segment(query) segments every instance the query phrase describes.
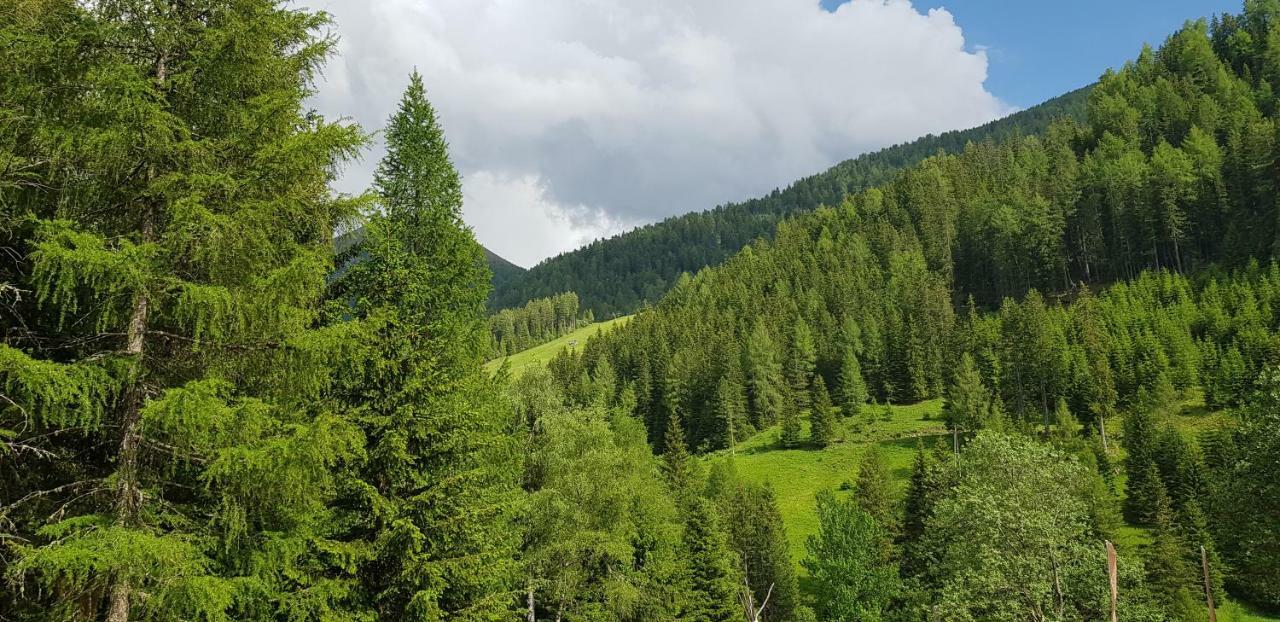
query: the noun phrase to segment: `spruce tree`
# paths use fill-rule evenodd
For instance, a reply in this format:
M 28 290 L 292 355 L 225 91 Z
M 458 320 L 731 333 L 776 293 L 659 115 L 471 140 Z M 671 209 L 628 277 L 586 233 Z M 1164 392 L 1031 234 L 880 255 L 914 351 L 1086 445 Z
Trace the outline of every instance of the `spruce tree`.
M 892 533 L 896 531 L 899 523 L 898 512 L 898 503 L 893 492 L 893 485 L 891 477 L 877 446 L 872 445 L 866 451 L 859 465 L 859 469 L 854 488 L 854 500 L 858 507 L 874 518 L 881 527 Z
M 746 407 L 740 378 L 733 375 L 725 375 L 718 384 L 716 392 L 715 411 L 716 427 L 713 441 L 716 448 L 726 448 L 733 452 L 740 438 L 745 438 L 750 430 L 746 426 Z
M 853 349 L 849 348 L 845 350 L 840 369 L 840 385 L 839 390 L 841 413 L 843 417 L 855 417 L 861 414 L 862 407 L 867 401 L 869 396 L 859 360 Z
M 334 200 L 326 189 L 335 169 L 363 143 L 359 129 L 329 122 L 304 109 L 312 79 L 331 49 L 323 16 L 267 0 L 176 2 L 112 0 L 88 3 L 62 1 L 10 4 L 0 11 L 0 35 L 5 51 L 4 135 L 19 127 L 23 136 L 6 161 L 24 167 L 17 178 L 9 165 L 0 184 L 4 216 L 21 213 L 24 222 L 2 272 L 21 279 L 5 285 L 27 293 L 15 308 L 31 321 L 5 319 L 0 355 L 5 417 L 21 419 L 5 437 L 5 462 L 16 461 L 21 490 L 0 512 L 11 548 L 2 562 L 20 610 L 46 619 L 267 619 L 358 615 L 349 566 L 320 551 L 341 552 L 328 506 L 336 486 L 330 470 L 360 457 L 361 433 L 328 400 L 333 360 L 352 343 L 345 330 L 316 329 L 318 304 L 332 262 L 331 233 L 354 210 L 351 202 Z
M 901 573 L 903 577 L 918 577 L 924 572 L 927 564 L 927 555 L 922 543 L 926 524 L 931 514 L 940 489 L 940 467 L 932 461 L 921 442 L 917 442 L 917 447 L 910 477 L 905 495 L 901 540 L 903 551 Z
M 780 433 L 780 443 L 783 448 L 795 448 L 801 446 L 801 440 L 802 426 L 799 414 L 794 407 L 789 405 L 783 410 Z
M 948 429 L 971 434 L 989 425 L 993 419 L 992 399 L 981 379 L 973 359 L 967 352 L 961 355 L 960 365 L 951 384 L 947 387 L 943 411 Z
M 1125 490 L 1124 513 L 1127 520 L 1138 524 L 1151 525 L 1156 504 L 1156 487 L 1164 488 L 1154 461 L 1154 443 L 1151 416 L 1145 408 L 1140 407 L 1126 417 L 1124 443 L 1128 454 L 1125 460 L 1126 479 Z
M 754 603 L 764 603 L 763 620 L 791 620 L 800 602 L 794 568 L 790 555 L 785 526 L 772 489 L 768 485 L 738 484 L 720 496 L 721 513 L 728 531 L 730 544 L 742 560 L 746 583 L 751 588 Z
M 811 404 L 811 386 L 815 372 L 817 355 L 812 331 L 802 317 L 797 317 L 794 322 L 790 340 L 788 346 L 785 370 L 786 379 L 794 407 L 802 412 L 808 410 Z
M 706 500 L 697 499 L 689 506 L 685 529 L 684 545 L 690 570 L 690 602 L 682 619 L 698 622 L 736 622 L 741 616 L 738 595 L 742 582 L 739 556 L 729 546 L 714 509 Z
M 489 342 L 483 312 L 490 277 L 481 248 L 461 219 L 461 182 L 449 159 L 444 135 L 418 74 L 414 73 L 385 133 L 387 152 L 376 170 L 374 183 L 378 205 L 365 226 L 367 237 L 354 251 L 359 257 L 331 288 L 339 313 L 358 317 L 374 357 L 346 378 L 347 396 L 369 439 L 367 461 L 353 476 L 359 481 L 352 537 L 372 550 L 360 577 L 384 616 L 429 620 L 450 619 L 486 620 L 502 618 L 509 611 L 516 542 L 507 520 L 517 501 L 520 466 L 504 433 L 513 418 L 482 366 Z
M 812 405 L 810 413 L 810 439 L 813 444 L 819 447 L 825 447 L 835 440 L 838 430 L 838 423 L 836 419 L 830 397 L 826 389 L 826 385 L 821 375 L 817 375 L 814 379 L 812 393 Z
M 663 470 L 666 476 L 668 484 L 672 490 L 678 503 L 682 505 L 690 501 L 694 494 L 695 476 L 693 470 L 693 459 L 688 450 L 685 438 L 685 434 L 678 415 L 673 413 L 668 420 L 664 440 L 664 451 L 662 455 Z
M 766 326 L 758 321 L 754 327 L 747 342 L 744 354 L 744 363 L 748 400 L 748 411 L 752 424 L 758 428 L 771 426 L 781 419 L 787 409 L 783 395 L 785 384 L 776 346 Z

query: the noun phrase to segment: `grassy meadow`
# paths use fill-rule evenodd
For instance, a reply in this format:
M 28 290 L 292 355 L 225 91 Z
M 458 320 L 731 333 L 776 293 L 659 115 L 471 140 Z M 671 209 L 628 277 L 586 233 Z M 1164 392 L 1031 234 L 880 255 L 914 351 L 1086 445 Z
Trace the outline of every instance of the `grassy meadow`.
M 551 341 L 508 356 L 494 359 L 485 364 L 485 369 L 490 372 L 496 371 L 504 362 L 509 364 L 513 377 L 522 374 L 525 369 L 531 366 L 543 366 L 564 349 L 585 344 L 587 338 L 604 331 L 608 331 L 625 324 L 633 316 L 624 316 L 614 319 L 590 324 Z

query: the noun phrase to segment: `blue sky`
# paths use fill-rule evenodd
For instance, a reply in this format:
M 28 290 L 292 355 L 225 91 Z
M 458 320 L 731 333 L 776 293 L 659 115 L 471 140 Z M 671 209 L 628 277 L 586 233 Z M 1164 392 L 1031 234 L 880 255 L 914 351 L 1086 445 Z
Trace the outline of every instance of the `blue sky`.
M 1187 20 L 1225 12 L 1240 12 L 1243 0 L 945 0 L 912 0 L 918 10 L 941 7 L 952 13 L 970 48 L 986 48 L 989 59 L 988 89 L 1007 103 L 1020 107 L 1027 107 L 1093 81 L 1108 67 L 1117 67 L 1135 56 L 1144 42 L 1156 46 Z M 821 0 L 823 6 L 829 10 L 849 0 Z

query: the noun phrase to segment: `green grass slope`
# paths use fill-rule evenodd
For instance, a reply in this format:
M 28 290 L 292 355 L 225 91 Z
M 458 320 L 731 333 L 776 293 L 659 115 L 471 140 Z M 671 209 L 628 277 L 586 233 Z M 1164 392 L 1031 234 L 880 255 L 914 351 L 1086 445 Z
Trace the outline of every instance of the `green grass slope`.
M 905 490 L 917 442 L 923 442 L 930 447 L 946 434 L 940 418 L 942 399 L 915 404 L 889 407 L 893 417 L 886 422 L 883 418 L 883 407 L 869 407 L 857 418 L 861 423 L 861 432 L 854 432 L 854 418 L 841 418 L 841 430 L 845 439 L 820 450 L 810 448 L 780 449 L 778 428 L 765 430 L 739 445 L 732 457 L 738 476 L 748 482 L 767 483 L 773 488 L 787 531 L 792 559 L 798 563 L 804 556 L 804 540 L 818 529 L 815 496 L 821 490 L 835 490 L 840 496 L 851 493 L 839 490 L 845 482 L 852 484 L 856 479 L 859 464 L 868 448 L 874 445 L 879 446 L 882 458 L 899 486 L 899 494 Z M 707 462 L 731 459 L 727 450 L 706 456 Z M 808 434 L 806 421 L 804 435 Z
M 914 404 L 888 407 L 892 415 L 887 421 L 883 417 L 883 407 L 870 407 L 857 419 L 862 431 L 855 432 L 855 419 L 841 419 L 842 440 L 823 449 L 804 448 L 787 450 L 779 447 L 779 431 L 777 427 L 765 430 L 738 445 L 735 452 L 722 451 L 707 455 L 702 459 L 708 466 L 717 461 L 733 460 L 736 473 L 744 481 L 769 484 L 773 489 L 786 527 L 791 556 L 797 567 L 805 555 L 804 541 L 818 530 L 815 497 L 821 490 L 833 490 L 838 495 L 851 495 L 847 485 L 856 481 L 858 466 L 869 447 L 878 446 L 885 464 L 892 475 L 899 495 L 905 494 L 917 443 L 923 443 L 927 449 L 948 438 L 941 419 L 942 399 Z M 1201 393 L 1192 390 L 1177 410 L 1163 418 L 1192 440 L 1204 431 L 1232 426 L 1231 414 L 1206 408 Z M 1115 544 L 1122 551 L 1140 549 L 1150 544 L 1150 534 L 1142 527 L 1124 526 Z M 1280 622 L 1279 618 L 1233 602 L 1230 618 L 1241 622 Z M 1117 418 L 1108 422 L 1113 438 L 1118 466 L 1123 458 L 1121 420 Z M 1116 482 L 1123 491 L 1123 473 Z M 806 421 L 804 435 L 808 434 Z
M 553 340 L 514 354 L 489 361 L 485 365 L 486 371 L 493 372 L 502 366 L 504 362 L 509 364 L 513 377 L 522 374 L 529 366 L 544 366 L 561 351 L 567 348 L 584 345 L 588 338 L 603 331 L 608 331 L 625 324 L 633 316 L 625 316 L 606 321 L 590 324 Z

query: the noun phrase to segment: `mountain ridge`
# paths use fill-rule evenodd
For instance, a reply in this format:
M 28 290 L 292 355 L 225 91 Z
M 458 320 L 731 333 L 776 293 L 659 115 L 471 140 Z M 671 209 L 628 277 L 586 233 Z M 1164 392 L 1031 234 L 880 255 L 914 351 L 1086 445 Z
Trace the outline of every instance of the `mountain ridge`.
M 977 127 L 934 134 L 850 158 L 761 197 L 676 216 L 603 239 L 543 261 L 495 287 L 489 301 L 490 311 L 520 306 L 529 300 L 571 290 L 579 294 L 584 309 L 591 309 L 599 319 L 629 314 L 648 302 L 656 302 L 682 274 L 720 263 L 759 237 L 771 238 L 779 222 L 793 215 L 812 211 L 821 205 L 836 205 L 848 194 L 888 181 L 895 173 L 940 152 L 957 154 L 968 142 L 1000 141 L 1012 136 L 1042 133 L 1053 119 L 1063 116 L 1082 121 L 1091 84 Z

